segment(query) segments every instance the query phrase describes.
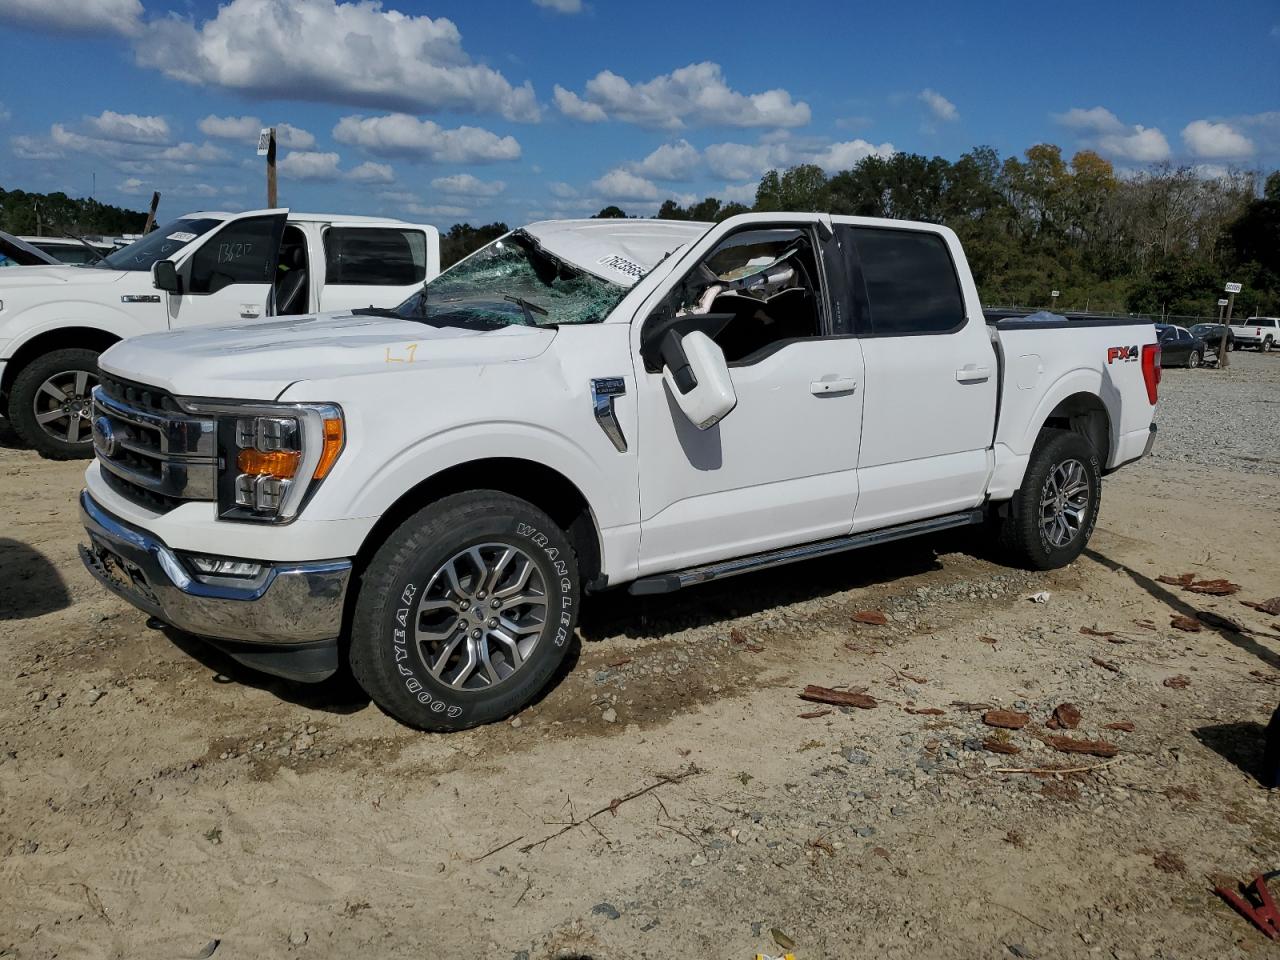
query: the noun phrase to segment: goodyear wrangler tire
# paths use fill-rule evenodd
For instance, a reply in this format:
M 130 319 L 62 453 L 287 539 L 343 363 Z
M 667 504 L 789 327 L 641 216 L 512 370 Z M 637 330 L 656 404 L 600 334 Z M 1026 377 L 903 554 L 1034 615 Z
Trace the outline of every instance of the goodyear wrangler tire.
M 516 497 L 494 491 L 471 491 L 444 498 L 407 519 L 379 549 L 362 577 L 352 623 L 350 665 L 357 681 L 380 709 L 404 723 L 424 730 L 453 731 L 503 719 L 531 702 L 547 684 L 565 657 L 577 622 L 581 591 L 576 558 L 567 537 L 543 511 Z
M 1012 499 L 1010 515 L 1000 518 L 998 532 L 1001 546 L 1015 563 L 1032 569 L 1047 570 L 1064 566 L 1077 558 L 1089 541 L 1097 520 L 1101 491 L 1101 461 L 1092 444 L 1082 435 L 1064 430 L 1047 430 L 1037 441 L 1021 486 Z

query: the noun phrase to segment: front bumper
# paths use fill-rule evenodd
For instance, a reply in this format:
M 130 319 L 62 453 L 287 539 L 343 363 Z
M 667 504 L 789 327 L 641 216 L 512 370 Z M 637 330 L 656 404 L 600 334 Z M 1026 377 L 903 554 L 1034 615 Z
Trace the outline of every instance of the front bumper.
M 80 497 L 81 518 L 90 542 L 78 548 L 84 565 L 102 585 L 141 610 L 181 630 L 208 639 L 240 661 L 269 673 L 301 680 L 320 680 L 337 669 L 337 638 L 341 630 L 346 593 L 353 565 L 349 559 L 304 563 L 264 564 L 260 575 L 243 583 L 208 583 L 194 578 L 179 556 L 160 539 L 107 513 L 85 490 Z

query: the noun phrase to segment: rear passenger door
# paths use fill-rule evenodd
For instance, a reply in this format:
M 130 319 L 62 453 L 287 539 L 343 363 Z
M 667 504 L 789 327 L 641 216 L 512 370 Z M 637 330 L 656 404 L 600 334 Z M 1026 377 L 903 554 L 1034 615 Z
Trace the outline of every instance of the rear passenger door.
M 954 233 L 906 228 L 836 224 L 837 236 L 845 256 L 854 258 L 854 270 L 861 275 L 866 320 L 861 334 L 865 365 L 865 410 L 858 467 L 859 493 L 853 530 L 873 529 L 975 507 L 984 500 L 989 472 L 989 451 L 994 431 L 998 373 L 996 357 L 971 279 Z
M 320 299 L 320 310 L 331 311 L 370 306 L 395 307 L 418 290 L 428 278 L 429 265 L 438 263 L 438 234 L 433 230 L 414 225 L 375 225 L 335 222 L 323 230 L 324 268 Z

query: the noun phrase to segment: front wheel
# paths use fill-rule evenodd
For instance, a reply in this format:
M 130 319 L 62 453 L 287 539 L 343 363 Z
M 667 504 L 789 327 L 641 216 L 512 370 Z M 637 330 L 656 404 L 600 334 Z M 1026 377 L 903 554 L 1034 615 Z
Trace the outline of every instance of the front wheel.
M 452 731 L 501 720 L 535 700 L 564 660 L 577 622 L 581 590 L 575 553 L 564 532 L 542 511 L 526 501 L 497 491 L 473 491 L 442 498 L 406 520 L 377 551 L 362 578 L 352 624 L 350 664 L 357 682 L 382 710 L 404 723 L 424 730 Z
M 1077 558 L 1087 544 L 1096 523 L 1101 491 L 1101 464 L 1094 446 L 1080 434 L 1063 430 L 1048 430 L 1037 441 L 1021 486 L 1012 499 L 1007 516 L 999 518 L 998 536 L 1001 545 L 1014 562 L 1033 569 L 1047 570 L 1064 566 Z
M 46 458 L 59 460 L 84 459 L 93 457 L 92 423 L 93 419 L 91 390 L 99 383 L 98 351 L 82 348 L 67 348 L 52 351 L 34 359 L 17 374 L 10 391 L 8 412 L 10 421 L 22 440 Z

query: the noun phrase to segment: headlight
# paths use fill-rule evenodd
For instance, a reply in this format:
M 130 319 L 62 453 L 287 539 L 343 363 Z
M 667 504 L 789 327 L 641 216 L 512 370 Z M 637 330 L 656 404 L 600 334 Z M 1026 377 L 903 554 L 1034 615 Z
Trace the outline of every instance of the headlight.
M 219 446 L 218 505 L 220 519 L 281 523 L 293 520 L 333 467 L 345 446 L 345 428 L 341 409 L 331 404 L 234 404 L 183 399 L 182 404 L 190 413 L 217 417 Z

